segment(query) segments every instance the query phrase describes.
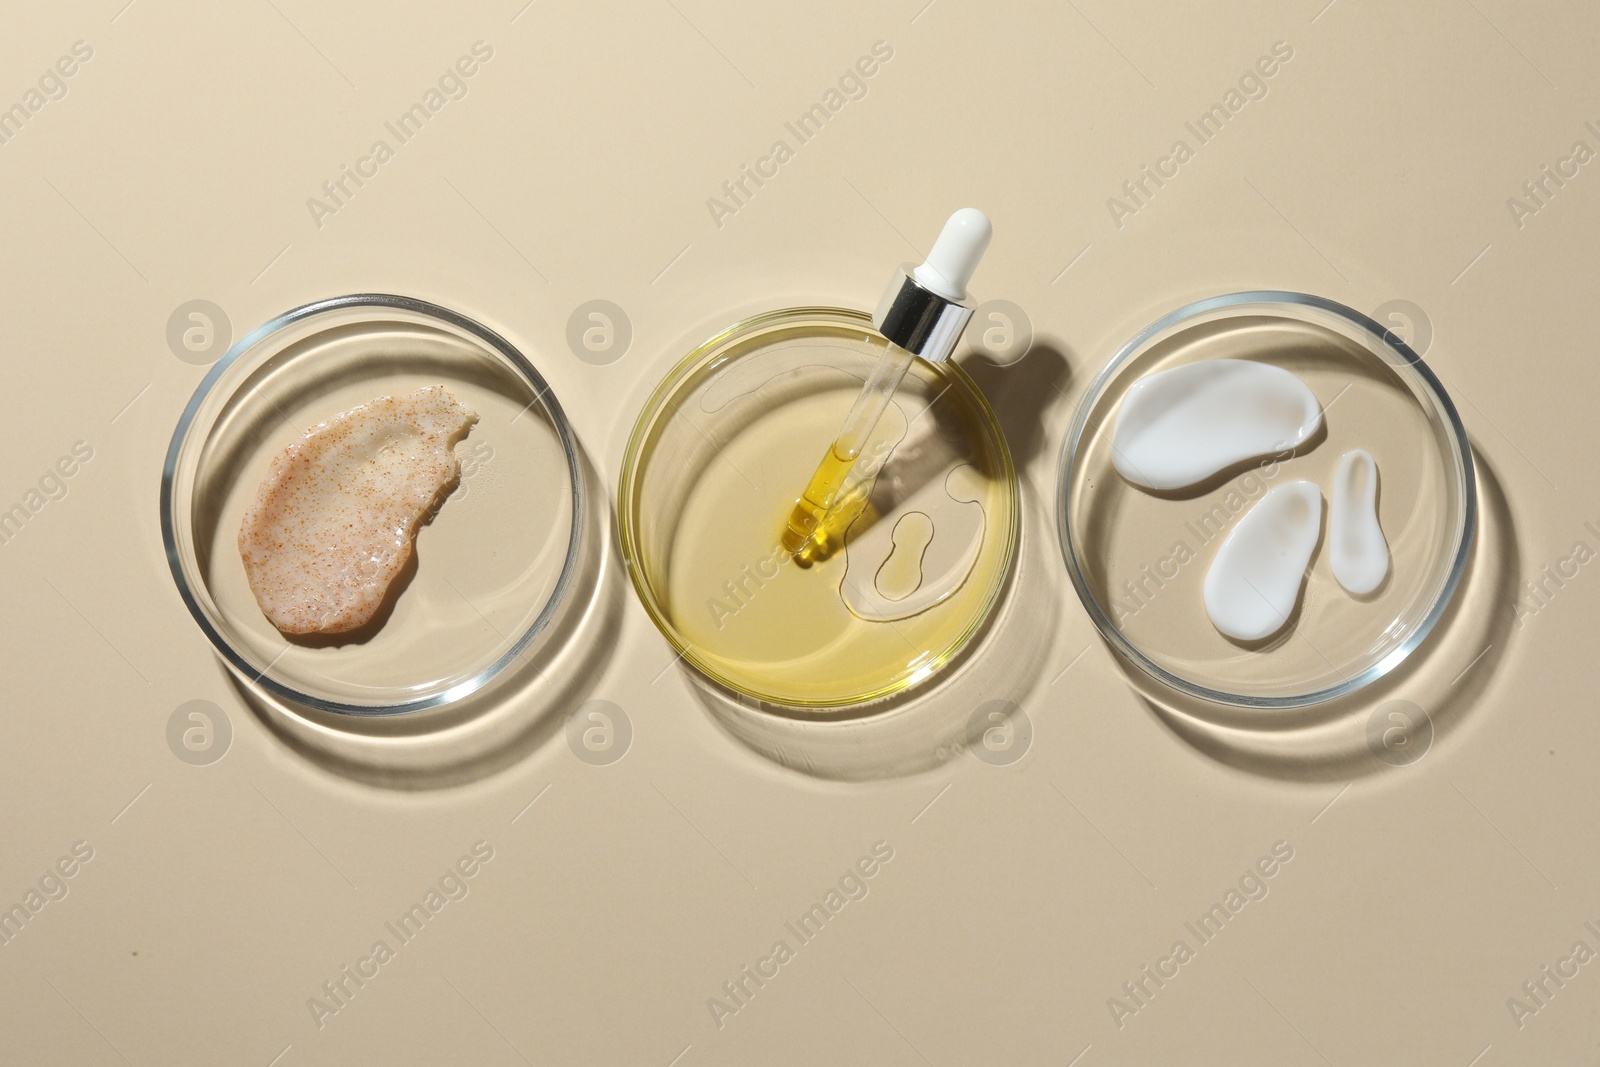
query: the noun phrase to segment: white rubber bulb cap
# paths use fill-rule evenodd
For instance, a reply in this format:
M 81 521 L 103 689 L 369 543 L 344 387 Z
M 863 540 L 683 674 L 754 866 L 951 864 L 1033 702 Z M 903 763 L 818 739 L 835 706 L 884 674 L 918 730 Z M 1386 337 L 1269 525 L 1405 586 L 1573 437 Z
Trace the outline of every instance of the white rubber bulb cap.
M 949 217 L 925 262 L 915 268 L 913 276 L 919 284 L 941 297 L 954 302 L 965 301 L 968 283 L 991 241 L 993 230 L 989 219 L 983 211 L 973 208 L 962 208 Z

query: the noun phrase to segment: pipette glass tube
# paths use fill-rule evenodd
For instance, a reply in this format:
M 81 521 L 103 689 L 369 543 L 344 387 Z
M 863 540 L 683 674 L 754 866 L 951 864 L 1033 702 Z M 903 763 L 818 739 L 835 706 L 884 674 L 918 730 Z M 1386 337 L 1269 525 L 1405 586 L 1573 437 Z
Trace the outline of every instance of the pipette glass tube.
M 792 512 L 783 536 L 783 545 L 803 567 L 828 557 L 842 545 L 845 532 L 863 509 L 874 470 L 856 471 L 866 442 L 915 359 L 911 352 L 891 342 L 885 349 L 853 405 L 840 432 L 818 466 Z
M 950 216 L 924 263 L 900 267 L 872 319 L 889 343 L 848 414 L 844 424 L 790 514 L 781 542 L 799 564 L 806 567 L 835 553 L 844 543 L 846 533 L 863 511 L 877 470 L 861 459 L 864 446 L 916 357 L 937 363 L 949 358 L 972 313 L 965 289 L 993 234 L 989 219 L 978 209 L 964 208 Z

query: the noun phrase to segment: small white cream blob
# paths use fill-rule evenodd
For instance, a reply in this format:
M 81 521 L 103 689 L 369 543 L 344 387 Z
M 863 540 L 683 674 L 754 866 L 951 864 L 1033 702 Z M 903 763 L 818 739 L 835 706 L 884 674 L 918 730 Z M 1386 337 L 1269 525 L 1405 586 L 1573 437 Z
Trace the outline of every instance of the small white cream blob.
M 1377 513 L 1378 470 L 1374 458 L 1364 449 L 1355 449 L 1343 455 L 1335 471 L 1330 497 L 1328 540 L 1330 564 L 1335 578 L 1346 591 L 1357 596 L 1369 595 L 1381 585 L 1389 571 L 1390 555 Z
M 1260 641 L 1277 633 L 1289 622 L 1301 593 L 1304 577 L 1320 535 L 1323 499 L 1316 484 L 1301 479 L 1271 489 L 1239 522 L 1220 547 L 1202 583 L 1205 608 L 1213 625 L 1226 636 L 1242 642 Z
M 1295 448 L 1316 433 L 1322 422 L 1322 410 L 1314 394 L 1295 374 L 1278 366 L 1251 360 L 1220 358 L 1197 362 L 1143 376 L 1130 387 L 1117 412 L 1113 434 L 1113 462 L 1120 474 L 1130 482 L 1150 489 L 1169 490 L 1193 485 L 1250 458 Z

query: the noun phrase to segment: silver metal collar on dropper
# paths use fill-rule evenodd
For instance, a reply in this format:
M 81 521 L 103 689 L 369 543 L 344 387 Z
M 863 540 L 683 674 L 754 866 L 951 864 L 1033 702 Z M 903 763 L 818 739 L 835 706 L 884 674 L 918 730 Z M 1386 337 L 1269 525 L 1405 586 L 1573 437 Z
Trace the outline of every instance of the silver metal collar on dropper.
M 977 209 L 965 208 L 952 215 L 923 264 L 901 264 L 872 317 L 873 324 L 890 342 L 927 361 L 936 363 L 948 360 L 975 310 L 965 289 L 993 234 L 987 215 Z
M 792 511 L 782 542 L 800 566 L 808 566 L 842 547 L 849 520 L 841 526 L 829 526 L 843 499 L 854 506 L 866 503 L 859 493 L 845 491 L 870 434 L 917 357 L 933 362 L 947 361 L 974 311 L 967 303 L 966 287 L 993 234 L 986 214 L 968 207 L 950 216 L 924 263 L 901 266 L 873 317 L 873 324 L 890 342 L 879 355 L 832 444 Z

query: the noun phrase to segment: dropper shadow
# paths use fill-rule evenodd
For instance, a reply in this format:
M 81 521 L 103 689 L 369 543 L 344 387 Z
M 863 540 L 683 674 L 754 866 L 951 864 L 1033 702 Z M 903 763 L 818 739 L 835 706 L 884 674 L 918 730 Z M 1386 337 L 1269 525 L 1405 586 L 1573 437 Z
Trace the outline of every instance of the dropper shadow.
M 1011 452 L 1014 468 L 1023 470 L 1043 446 L 1043 412 L 1060 399 L 1071 370 L 1062 349 L 1052 342 L 1035 343 L 1018 361 L 1002 366 L 977 356 L 963 359 L 958 365 L 992 411 L 1002 439 Z M 851 523 L 846 540 L 855 540 L 917 490 L 948 472 L 948 457 L 940 449 L 909 449 L 904 442 L 891 454 L 894 462 L 892 484 L 880 476 L 872 487 L 866 508 Z M 969 413 L 948 411 L 938 397 L 921 417 L 929 418 L 938 434 L 954 441 L 976 432 L 974 427 L 963 425 Z
M 1038 340 L 1014 363 L 999 365 L 979 357 L 964 358 L 960 365 L 977 386 L 990 405 L 1012 451 L 1014 463 L 1021 471 L 1040 453 L 1044 446 L 1044 414 L 1047 409 L 1063 403 L 1070 393 L 1071 365 L 1066 345 L 1054 340 Z

